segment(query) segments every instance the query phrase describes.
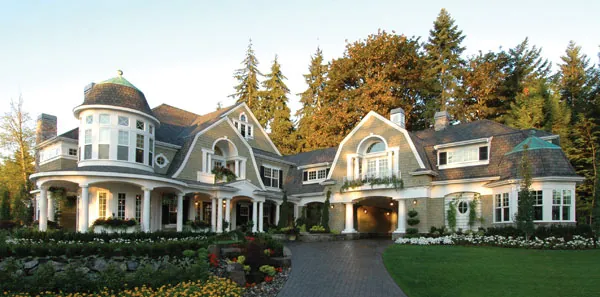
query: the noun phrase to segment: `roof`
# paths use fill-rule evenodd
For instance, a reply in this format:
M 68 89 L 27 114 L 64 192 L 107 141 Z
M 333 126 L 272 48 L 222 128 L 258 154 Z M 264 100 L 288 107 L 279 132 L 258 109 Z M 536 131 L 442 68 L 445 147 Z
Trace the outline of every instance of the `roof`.
M 505 154 L 506 155 L 512 154 L 526 150 L 531 151 L 531 150 L 548 149 L 561 149 L 560 147 L 547 141 L 543 140 L 538 137 L 530 136 L 516 146 L 510 151 Z
M 283 161 L 287 161 L 284 157 L 272 152 L 267 151 L 252 147 L 252 150 L 255 155 L 260 155 L 276 159 Z
M 285 160 L 289 161 L 293 163 L 297 164 L 297 166 L 302 166 L 306 165 L 327 162 L 333 162 L 337 151 L 338 147 L 332 147 L 330 148 L 319 149 L 307 152 L 299 153 L 297 154 L 284 156 Z
M 79 106 L 92 105 L 108 105 L 132 109 L 154 117 L 153 113 L 149 106 L 144 94 L 137 88 L 124 78 L 121 76 L 122 72 L 119 72 L 120 75 L 97 84 L 92 84 L 90 88 L 86 90 L 84 97 L 84 103 Z
M 332 163 L 335 157 L 338 147 L 330 147 L 332 148 L 319 149 L 292 155 L 284 156 L 284 160 L 294 163 L 298 166 L 328 162 Z M 302 177 L 302 170 L 300 170 L 295 166 L 290 169 L 284 183 L 284 189 L 291 195 L 303 193 L 322 193 L 326 187 L 318 183 L 308 184 L 303 184 Z
M 78 128 L 75 128 L 62 134 L 57 137 L 61 137 L 68 138 L 78 140 L 79 138 L 79 132 Z

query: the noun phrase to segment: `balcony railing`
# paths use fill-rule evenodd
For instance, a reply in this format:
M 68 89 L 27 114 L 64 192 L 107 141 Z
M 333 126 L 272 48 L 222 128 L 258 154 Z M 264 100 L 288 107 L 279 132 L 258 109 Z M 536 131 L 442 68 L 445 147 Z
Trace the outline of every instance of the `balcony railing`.
M 369 184 L 372 188 L 379 185 L 390 187 L 398 190 L 403 188 L 403 182 L 401 178 L 400 171 L 396 171 L 394 172 L 378 172 L 370 174 L 366 173 L 358 176 L 347 176 L 343 178 L 343 182 L 342 186 L 340 190 L 342 192 L 348 189 L 359 188 Z

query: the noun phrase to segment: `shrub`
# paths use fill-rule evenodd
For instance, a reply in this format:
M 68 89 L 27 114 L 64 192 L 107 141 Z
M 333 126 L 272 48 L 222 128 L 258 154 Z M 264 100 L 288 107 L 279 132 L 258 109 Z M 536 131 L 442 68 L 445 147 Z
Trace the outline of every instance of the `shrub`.
M 309 231 L 311 233 L 328 233 L 325 227 L 324 227 L 320 225 L 315 225 L 311 227 Z
M 0 220 L 0 230 L 10 230 L 18 226 L 15 222 L 8 220 Z
M 138 225 L 138 222 L 134 219 L 121 219 L 110 217 L 106 219 L 98 218 L 92 225 L 93 227 L 98 226 L 102 226 L 112 228 L 124 228 L 136 226 Z
M 259 271 L 270 276 L 274 276 L 276 273 L 276 271 L 274 267 L 270 265 L 262 265 L 259 269 Z
M 416 228 L 407 228 L 406 230 L 406 234 L 411 235 L 419 234 L 418 233 L 418 229 Z

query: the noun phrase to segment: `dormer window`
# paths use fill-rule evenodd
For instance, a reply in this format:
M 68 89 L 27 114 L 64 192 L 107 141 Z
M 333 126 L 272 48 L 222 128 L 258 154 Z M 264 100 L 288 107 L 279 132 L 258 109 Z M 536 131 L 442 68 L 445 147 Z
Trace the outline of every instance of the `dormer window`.
M 448 148 L 438 151 L 438 165 L 440 169 L 461 167 L 465 166 L 484 165 L 489 164 L 489 146 L 487 145 L 480 146 L 476 145 L 472 145 L 468 146 Z
M 249 139 L 253 138 L 253 125 L 248 123 L 248 119 L 245 113 L 242 113 L 239 118 L 239 120 L 233 120 L 234 125 L 235 127 L 238 131 L 244 138 Z
M 317 183 L 325 180 L 328 174 L 330 169 L 328 168 L 324 168 L 320 167 L 322 168 L 317 168 L 305 169 L 303 172 L 303 184 L 306 184 Z

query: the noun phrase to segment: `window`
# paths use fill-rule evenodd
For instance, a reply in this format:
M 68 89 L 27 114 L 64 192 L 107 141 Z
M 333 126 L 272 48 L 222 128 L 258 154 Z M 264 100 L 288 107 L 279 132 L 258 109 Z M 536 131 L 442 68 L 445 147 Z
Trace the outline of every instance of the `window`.
M 248 125 L 247 126 L 247 136 L 250 138 L 254 137 L 253 136 L 252 126 Z
M 553 190 L 552 218 L 552 220 L 557 221 L 561 220 L 566 221 L 570 221 L 571 198 L 571 190 Z
M 496 194 L 495 197 L 495 222 L 509 222 L 510 220 L 510 210 L 509 193 L 504 193 L 500 194 Z
M 107 204 L 107 193 L 105 192 L 100 192 L 98 195 L 99 214 L 99 218 L 105 219 L 106 218 Z
M 204 209 L 204 215 L 203 217 L 205 222 L 211 222 L 212 212 L 212 204 L 208 203 L 203 203 Z
M 245 137 L 246 137 L 247 133 L 246 135 L 246 125 L 244 124 L 240 124 L 240 134 Z
M 144 135 L 138 134 L 136 136 L 136 148 L 135 161 L 138 163 L 144 163 Z
M 92 124 L 93 122 L 93 115 L 90 115 L 86 116 L 86 124 Z
M 322 169 L 318 171 L 318 177 L 316 178 L 321 179 L 325 179 L 327 175 L 328 171 L 328 169 Z
M 129 126 L 129 118 L 124 116 L 119 116 L 118 119 L 118 125 L 123 126 Z
M 99 123 L 102 124 L 106 125 L 110 124 L 110 115 L 108 114 L 100 114 L 99 119 Z
M 313 181 L 317 181 L 326 179 L 329 169 L 327 168 L 324 168 L 320 169 L 312 169 L 304 170 L 303 175 L 303 182 Z
M 388 163 L 387 156 L 383 158 L 371 159 L 367 160 L 367 178 L 380 178 L 388 176 Z
M 447 153 L 445 152 L 440 152 L 438 158 L 438 164 L 441 165 L 446 165 L 447 163 Z
M 379 173 L 378 177 L 383 177 L 387 176 L 388 172 L 388 159 L 386 158 L 382 158 L 378 160 L 379 162 Z
M 69 148 L 68 151 L 68 155 L 71 156 L 77 156 L 77 149 L 71 148 Z
M 368 153 L 382 152 L 385 151 L 385 144 L 382 142 L 377 142 L 372 144 L 368 147 L 367 152 Z
M 245 122 L 247 122 L 247 118 L 245 114 L 241 114 L 240 117 L 240 121 Z
M 118 201 L 117 218 L 120 219 L 125 219 L 125 212 L 126 198 L 126 194 L 124 193 L 118 193 Z
M 253 138 L 253 126 L 247 123 L 247 117 L 243 114 L 242 114 L 239 121 L 237 120 L 233 120 L 234 125 L 235 127 L 243 137 L 248 138 Z
M 118 140 L 117 155 L 117 160 L 128 161 L 129 159 L 129 133 L 130 132 L 126 131 L 119 130 Z
M 479 160 L 488 160 L 488 146 L 481 146 L 483 147 L 479 147 Z
M 539 221 L 543 220 L 543 192 L 541 191 L 532 191 L 531 194 L 533 199 L 534 207 L 534 220 L 538 220 Z
M 468 203 L 465 201 L 460 201 L 458 204 L 458 212 L 461 214 L 466 214 L 468 210 Z
M 156 163 L 159 167 L 163 168 L 166 163 L 166 161 L 165 157 L 159 155 L 156 159 Z
M 154 150 L 154 141 L 151 137 L 149 140 L 148 161 L 148 165 L 150 166 L 154 165 L 152 164 L 154 160 L 153 156 Z
M 150 135 L 151 133 L 151 136 L 154 132 L 154 126 L 150 124 L 148 126 L 148 131 Z
M 447 163 L 450 164 L 468 162 L 478 160 L 478 148 L 467 148 L 469 149 L 464 149 L 451 151 L 447 152 Z
M 310 171 L 308 174 L 308 180 L 313 180 L 317 179 L 317 172 L 315 171 Z
M 110 144 L 110 129 L 108 128 L 102 128 L 99 130 L 99 134 L 98 155 L 98 159 L 109 159 Z
M 275 188 L 279 188 L 281 187 L 280 180 L 281 170 L 268 167 L 265 167 L 261 166 L 261 168 L 263 172 L 263 182 L 265 186 Z
M 144 130 L 144 122 L 139 120 L 137 120 L 136 123 L 136 128 L 140 130 Z
M 84 160 L 87 160 L 92 158 L 92 133 L 91 129 L 86 129 L 84 135 Z
M 136 195 L 135 202 L 135 218 L 137 222 L 141 222 L 141 216 L 142 202 L 141 195 Z

